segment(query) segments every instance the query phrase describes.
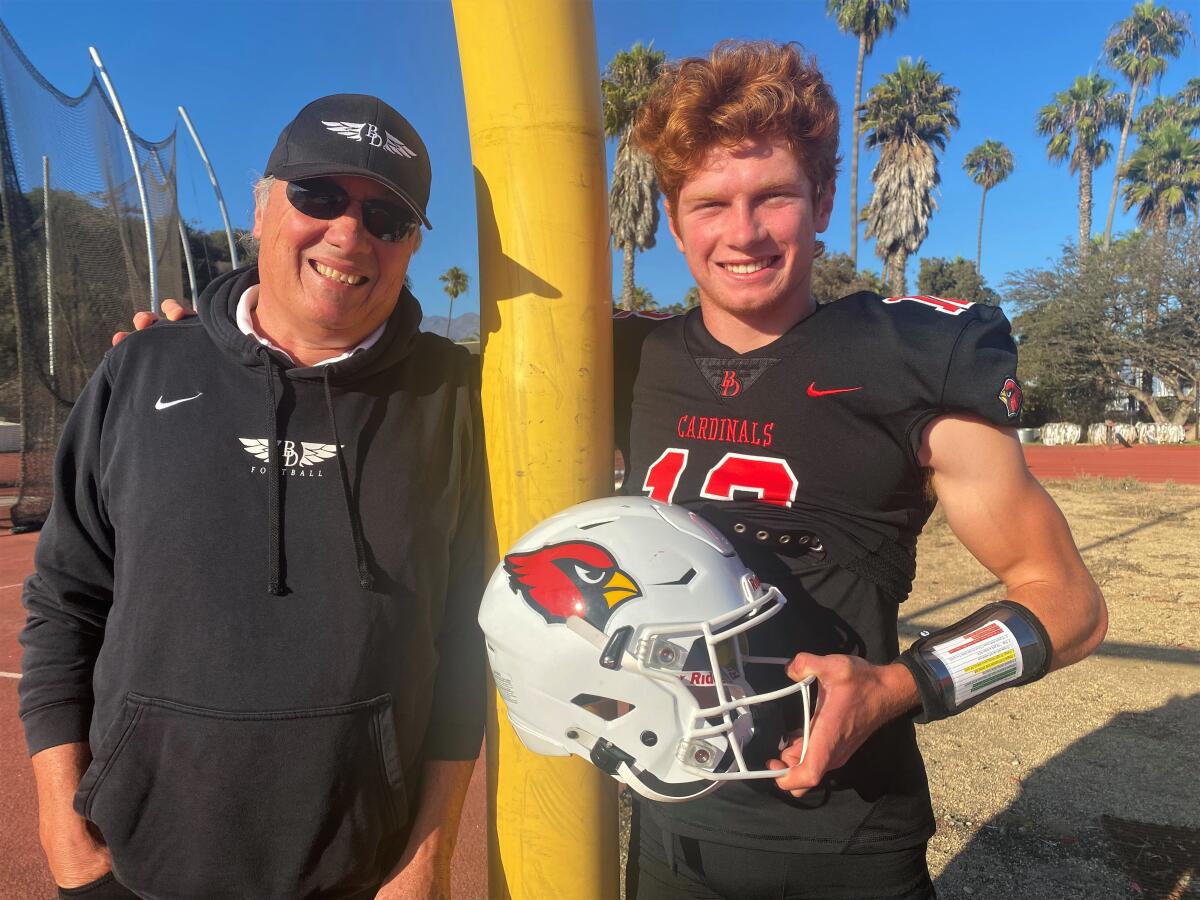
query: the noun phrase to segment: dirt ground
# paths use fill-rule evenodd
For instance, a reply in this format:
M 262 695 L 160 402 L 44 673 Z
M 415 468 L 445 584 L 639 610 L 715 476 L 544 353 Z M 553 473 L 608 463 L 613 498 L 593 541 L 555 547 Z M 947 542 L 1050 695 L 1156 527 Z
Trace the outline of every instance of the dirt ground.
M 1100 824 L 1102 815 L 1176 829 L 1200 828 L 1200 534 L 1200 487 L 1087 478 L 1046 484 L 1066 516 L 1109 606 L 1108 638 L 1096 656 L 1020 690 L 1004 692 L 964 715 L 918 729 L 930 776 L 938 829 L 928 855 L 940 898 L 993 897 L 1058 898 L 1200 897 L 1198 834 L 1142 829 L 1135 840 L 1114 841 Z M 944 521 L 936 513 L 920 542 L 918 579 L 911 599 L 902 608 L 902 645 L 922 630 L 944 626 L 1002 593 L 992 576 L 959 546 Z
M 927 854 L 940 900 L 1008 897 L 1026 900 L 1096 900 L 1200 897 L 1200 716 L 1200 487 L 1087 477 L 1045 484 L 1065 514 L 1092 573 L 1104 592 L 1111 615 L 1108 636 L 1099 652 L 1084 662 L 1018 690 L 1004 692 L 963 715 L 917 729 L 929 772 L 938 829 Z M 901 609 L 901 647 L 925 630 L 946 626 L 984 603 L 1003 597 L 999 583 L 961 546 L 937 511 L 920 540 L 918 577 L 911 597 Z M 1132 822 L 1132 833 L 1108 834 L 1101 823 L 1105 815 Z

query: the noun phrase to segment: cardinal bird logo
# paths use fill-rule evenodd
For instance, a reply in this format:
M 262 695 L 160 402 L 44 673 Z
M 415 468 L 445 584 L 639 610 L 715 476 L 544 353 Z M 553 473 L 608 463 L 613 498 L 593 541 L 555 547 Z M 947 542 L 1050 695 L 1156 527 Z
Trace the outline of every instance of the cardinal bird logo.
M 579 616 L 602 630 L 613 610 L 626 601 L 642 596 L 642 592 L 632 577 L 622 570 L 606 548 L 590 542 L 573 541 L 549 545 L 536 551 L 511 553 L 504 558 L 505 571 L 510 575 L 510 587 L 522 594 L 528 604 L 549 623 L 562 623 L 571 615 Z
M 1005 405 L 1008 418 L 1014 418 L 1020 414 L 1023 398 L 1023 391 L 1015 378 L 1007 377 L 998 395 L 998 399 Z

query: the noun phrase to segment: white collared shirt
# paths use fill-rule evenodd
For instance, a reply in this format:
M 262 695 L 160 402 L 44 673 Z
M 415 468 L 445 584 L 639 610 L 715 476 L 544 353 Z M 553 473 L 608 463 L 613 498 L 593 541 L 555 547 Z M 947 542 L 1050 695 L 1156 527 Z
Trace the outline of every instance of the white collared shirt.
M 236 324 L 241 332 L 255 339 L 262 345 L 283 354 L 295 365 L 297 361 L 285 350 L 264 337 L 255 332 L 251 314 L 258 304 L 259 285 L 253 285 L 244 291 L 239 300 L 235 315 Z M 357 353 L 368 349 L 376 343 L 382 335 L 387 323 L 385 321 L 351 350 L 330 358 L 314 363 L 314 367 L 327 365 L 344 360 Z

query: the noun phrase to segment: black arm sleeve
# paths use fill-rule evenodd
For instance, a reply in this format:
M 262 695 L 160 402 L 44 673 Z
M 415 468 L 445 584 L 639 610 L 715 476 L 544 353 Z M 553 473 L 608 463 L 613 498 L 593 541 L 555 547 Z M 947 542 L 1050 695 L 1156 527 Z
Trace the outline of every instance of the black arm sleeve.
M 67 422 L 56 457 L 52 507 L 36 548 L 34 573 L 26 581 L 22 600 L 28 615 L 19 639 L 23 646 L 22 677 L 19 686 L 20 712 L 30 755 L 59 744 L 87 741 L 93 703 L 92 672 L 102 643 L 113 594 L 114 533 L 106 512 L 103 491 L 102 435 L 111 397 L 111 382 L 106 358 L 79 397 Z
M 473 760 L 478 756 L 483 734 L 486 708 L 485 653 L 482 633 L 476 620 L 484 586 L 485 518 L 488 505 L 484 458 L 484 444 L 477 360 L 469 360 L 468 386 L 460 390 L 460 504 L 457 527 L 451 541 L 448 586 L 443 619 L 437 641 L 438 667 L 434 685 L 432 712 L 425 748 L 428 760 Z

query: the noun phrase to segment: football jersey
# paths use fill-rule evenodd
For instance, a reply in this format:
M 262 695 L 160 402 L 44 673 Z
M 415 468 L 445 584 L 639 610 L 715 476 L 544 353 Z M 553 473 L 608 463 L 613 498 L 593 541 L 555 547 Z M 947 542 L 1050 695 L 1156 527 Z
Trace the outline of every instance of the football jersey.
M 1000 426 L 1015 424 L 1020 408 L 1015 349 L 1007 319 L 998 308 L 933 297 L 883 298 L 865 291 L 821 307 L 767 346 L 740 355 L 708 334 L 699 308 L 677 317 L 620 316 L 614 321 L 616 435 L 626 461 L 624 492 L 686 505 L 702 513 L 730 537 L 747 565 L 785 594 L 789 603 L 767 634 L 753 638 L 752 654 L 787 658 L 799 651 L 854 654 L 881 665 L 898 657 L 897 616 L 915 571 L 915 543 L 932 508 L 917 455 L 925 427 L 939 415 L 961 412 Z M 885 726 L 817 789 L 796 801 L 769 781 L 730 782 L 703 799 L 679 804 L 649 804 L 651 814 L 673 833 L 750 847 L 810 852 L 887 851 L 925 842 L 934 830 L 927 784 L 911 721 L 900 719 Z M 779 736 L 796 721 L 757 722 L 750 754 L 756 764 L 777 755 Z M 787 681 L 780 668 L 751 667 L 748 675 L 758 691 L 770 690 Z

